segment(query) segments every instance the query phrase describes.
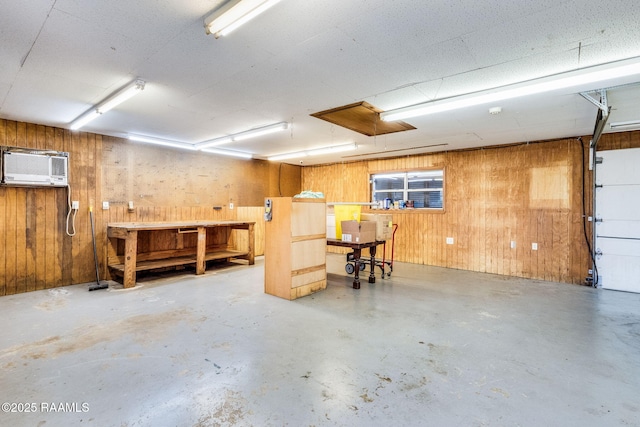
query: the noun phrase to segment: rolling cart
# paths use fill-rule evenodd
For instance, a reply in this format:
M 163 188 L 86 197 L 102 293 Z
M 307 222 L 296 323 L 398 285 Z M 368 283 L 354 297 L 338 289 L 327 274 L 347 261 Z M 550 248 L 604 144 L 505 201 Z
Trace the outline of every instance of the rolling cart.
M 372 271 L 378 266 L 381 270 L 381 278 L 385 279 L 385 267 L 388 266 L 388 272 L 386 272 L 386 277 L 390 277 L 393 270 L 394 252 L 395 236 L 398 226 L 397 224 L 393 224 L 393 229 L 391 243 L 391 260 L 385 260 L 386 252 L 386 240 L 383 245 L 382 257 L 381 259 L 375 258 L 374 265 L 370 267 Z M 353 274 L 355 270 L 354 254 L 351 252 L 346 255 L 346 260 L 345 271 L 349 274 Z M 364 271 L 366 269 L 366 265 L 371 265 L 371 260 L 367 258 L 360 258 L 360 271 Z

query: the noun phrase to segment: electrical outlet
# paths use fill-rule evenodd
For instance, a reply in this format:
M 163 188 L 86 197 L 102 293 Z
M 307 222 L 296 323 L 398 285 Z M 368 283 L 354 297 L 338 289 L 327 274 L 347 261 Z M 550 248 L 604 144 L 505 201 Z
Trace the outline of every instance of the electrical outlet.
M 532 243 L 532 250 L 538 250 L 538 244 L 536 243 Z
M 454 243 L 454 238 L 452 237 L 447 237 L 446 240 L 446 244 L 451 245 L 455 244 Z
M 233 203 L 229 203 L 229 209 L 232 210 L 234 209 L 234 205 Z
M 128 204 L 128 211 L 130 212 L 134 211 L 134 203 L 133 201 L 129 201 Z
M 515 249 L 516 247 L 516 241 L 511 241 L 510 244 L 511 249 Z
M 79 210 L 79 201 L 72 201 L 71 205 L 71 209 L 75 210 Z
M 108 210 L 109 208 L 109 202 L 107 201 L 103 201 L 102 204 L 102 209 L 104 210 Z

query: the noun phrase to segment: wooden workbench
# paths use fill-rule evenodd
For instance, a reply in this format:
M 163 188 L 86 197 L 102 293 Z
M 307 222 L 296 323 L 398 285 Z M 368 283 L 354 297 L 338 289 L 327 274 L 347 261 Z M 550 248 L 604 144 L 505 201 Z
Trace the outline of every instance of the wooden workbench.
M 236 221 L 182 221 L 180 222 L 127 222 L 107 224 L 107 235 L 109 242 L 107 261 L 110 271 L 122 276 L 122 281 L 125 288 L 134 287 L 136 282 L 136 272 L 139 271 L 195 264 L 197 274 L 204 274 L 206 266 L 206 261 L 224 259 L 247 259 L 250 266 L 254 264 L 254 222 Z M 233 230 L 246 230 L 248 234 L 248 250 L 237 250 L 230 245 L 230 240 Z
M 361 253 L 362 249 L 369 248 L 371 260 L 371 270 L 368 281 L 370 283 L 375 283 L 375 260 L 376 248 L 377 246 L 385 243 L 384 241 L 378 241 L 362 243 L 347 242 L 335 239 L 326 239 L 328 245 L 351 248 L 353 251 L 353 255 L 355 266 L 353 286 L 354 289 L 360 289 L 360 282 L 359 277 Z

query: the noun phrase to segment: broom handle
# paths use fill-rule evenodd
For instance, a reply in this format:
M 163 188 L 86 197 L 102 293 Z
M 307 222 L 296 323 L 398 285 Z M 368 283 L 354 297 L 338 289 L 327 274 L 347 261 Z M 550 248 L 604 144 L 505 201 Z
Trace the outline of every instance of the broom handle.
M 100 281 L 99 271 L 98 264 L 98 259 L 96 241 L 94 223 L 92 208 L 90 206 L 89 210 L 91 226 L 94 255 L 94 256 L 96 275 L 96 280 L 98 284 Z

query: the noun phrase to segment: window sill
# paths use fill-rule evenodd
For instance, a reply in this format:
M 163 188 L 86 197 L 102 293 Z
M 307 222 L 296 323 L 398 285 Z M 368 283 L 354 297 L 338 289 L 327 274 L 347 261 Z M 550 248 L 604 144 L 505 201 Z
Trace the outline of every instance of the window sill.
M 373 214 L 377 213 L 386 214 L 444 214 L 446 209 L 434 208 L 412 208 L 406 209 L 363 209 L 363 212 Z

